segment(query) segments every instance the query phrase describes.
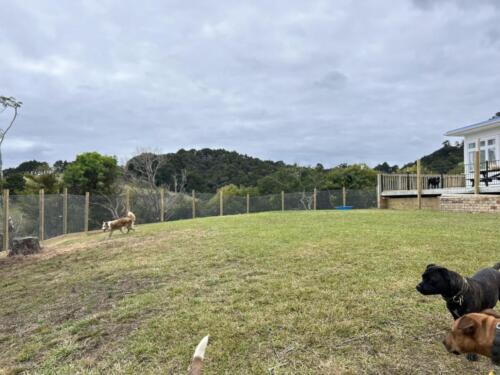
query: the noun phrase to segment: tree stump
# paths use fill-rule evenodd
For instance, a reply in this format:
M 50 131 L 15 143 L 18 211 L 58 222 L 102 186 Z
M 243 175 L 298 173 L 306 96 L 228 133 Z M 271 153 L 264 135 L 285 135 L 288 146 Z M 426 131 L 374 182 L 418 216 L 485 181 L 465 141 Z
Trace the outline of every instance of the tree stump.
M 19 238 L 13 238 L 13 245 L 8 255 L 10 256 L 21 255 L 29 255 L 37 253 L 41 250 L 41 248 L 38 237 L 23 237 Z

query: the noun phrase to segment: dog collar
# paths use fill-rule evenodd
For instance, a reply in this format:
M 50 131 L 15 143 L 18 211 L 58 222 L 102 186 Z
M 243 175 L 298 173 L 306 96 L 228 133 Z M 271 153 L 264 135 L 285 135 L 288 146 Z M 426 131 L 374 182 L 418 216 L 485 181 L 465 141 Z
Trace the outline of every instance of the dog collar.
M 491 352 L 491 358 L 492 362 L 496 365 L 500 365 L 500 322 L 496 324 L 495 332 L 495 336 Z
M 464 300 L 463 290 L 458 293 L 450 298 L 443 297 L 443 299 L 447 302 L 452 302 L 457 304 L 462 307 Z
M 443 297 L 443 299 L 447 302 L 452 302 L 457 304 L 460 306 L 462 306 L 464 302 L 464 294 L 467 290 L 469 286 L 468 282 L 466 278 L 462 278 L 464 283 L 461 290 L 455 295 L 450 298 Z

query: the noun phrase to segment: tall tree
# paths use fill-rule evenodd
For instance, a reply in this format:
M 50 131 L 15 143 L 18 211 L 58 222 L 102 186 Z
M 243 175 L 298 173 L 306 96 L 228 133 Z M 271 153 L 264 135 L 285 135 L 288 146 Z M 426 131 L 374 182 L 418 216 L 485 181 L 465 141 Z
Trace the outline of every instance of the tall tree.
M 7 133 L 13 125 L 16 119 L 18 114 L 18 109 L 22 106 L 22 102 L 16 100 L 15 98 L 11 97 L 0 96 L 0 104 L 3 108 L 1 112 L 5 111 L 8 108 L 12 108 L 14 112 L 11 120 L 9 124 L 6 129 L 0 129 L 0 179 L 3 179 L 3 163 L 2 158 L 1 147 Z
M 117 179 L 121 175 L 121 170 L 115 157 L 111 156 L 102 155 L 96 152 L 87 152 L 77 156 L 76 160 L 69 165 L 65 169 L 63 178 L 70 191 L 77 194 L 83 194 L 88 191 L 104 194 L 110 194 Z

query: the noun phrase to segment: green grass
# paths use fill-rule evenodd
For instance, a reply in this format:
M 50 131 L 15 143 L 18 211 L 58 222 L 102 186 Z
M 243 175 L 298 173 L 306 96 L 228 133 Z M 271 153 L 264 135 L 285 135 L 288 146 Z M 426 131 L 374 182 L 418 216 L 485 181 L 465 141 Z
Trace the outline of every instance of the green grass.
M 372 210 L 345 212 L 331 211 L 272 213 L 212 218 L 139 226 L 135 234 L 123 235 L 117 233 L 109 240 L 105 234 L 75 235 L 47 241 L 43 254 L 23 259 L 0 258 L 0 367 L 4 373 L 68 374 L 83 373 L 184 374 L 196 343 L 206 334 L 212 335 L 206 358 L 205 374 L 301 374 L 486 373 L 493 367 L 486 358 L 475 364 L 447 353 L 440 341 L 452 320 L 440 297 L 423 297 L 414 290 L 426 263 L 439 263 L 466 275 L 500 261 L 499 240 L 500 217 L 491 215 L 450 214 L 434 212 Z

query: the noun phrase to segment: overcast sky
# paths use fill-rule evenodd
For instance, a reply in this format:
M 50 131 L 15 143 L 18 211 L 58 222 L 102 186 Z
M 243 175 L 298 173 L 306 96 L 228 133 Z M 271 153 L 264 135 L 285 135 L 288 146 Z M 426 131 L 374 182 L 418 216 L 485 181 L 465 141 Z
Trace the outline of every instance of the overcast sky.
M 172 153 L 181 148 L 224 148 L 263 158 L 312 166 L 321 161 L 327 167 L 344 162 L 365 162 L 372 166 L 382 161 L 401 164 L 439 148 L 445 131 L 487 119 L 500 109 L 500 0 L 386 0 L 342 1 L 338 0 L 164 1 L 83 0 L 79 1 L 42 0 L 20 1 L 0 0 L 0 95 L 12 96 L 24 102 L 18 122 L 6 138 L 3 146 L 4 166 L 13 166 L 24 160 L 35 159 L 52 162 L 59 159 L 73 160 L 78 152 L 93 151 L 115 155 L 122 161 L 140 148 L 152 148 Z M 0 114 L 2 127 L 9 120 L 8 112 Z

